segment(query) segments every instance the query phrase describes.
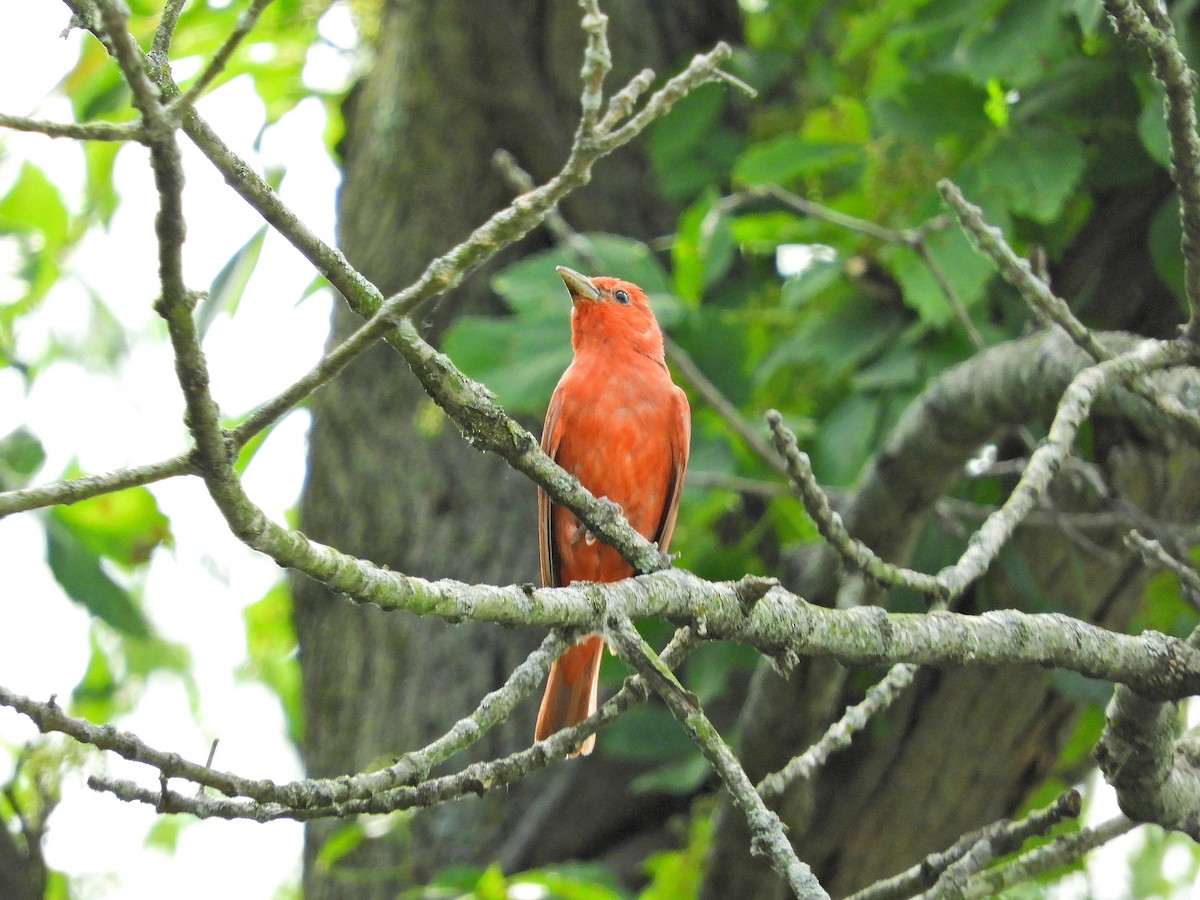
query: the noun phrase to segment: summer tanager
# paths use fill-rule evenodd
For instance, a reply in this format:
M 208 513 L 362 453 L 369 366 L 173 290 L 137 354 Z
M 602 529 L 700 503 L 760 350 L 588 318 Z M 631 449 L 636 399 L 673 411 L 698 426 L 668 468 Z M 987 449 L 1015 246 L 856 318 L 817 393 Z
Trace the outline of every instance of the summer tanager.
M 619 505 L 632 527 L 665 551 L 672 535 L 689 451 L 690 411 L 684 392 L 673 383 L 664 360 L 663 337 L 644 293 L 637 285 L 611 277 L 589 278 L 567 267 L 556 268 L 566 285 L 573 305 L 571 321 L 574 356 L 551 397 L 541 441 L 542 449 L 597 497 L 606 497 Z M 635 569 L 614 549 L 600 541 L 566 508 L 552 503 L 543 489 L 538 490 L 539 539 L 542 581 L 545 586 L 564 586 L 576 581 L 613 582 L 633 575 Z M 573 645 L 552 665 L 536 726 L 536 738 L 540 740 L 589 716 L 596 709 L 598 676 L 604 639 L 593 633 Z M 577 749 L 575 754 L 590 754 L 596 739 L 592 734 Z

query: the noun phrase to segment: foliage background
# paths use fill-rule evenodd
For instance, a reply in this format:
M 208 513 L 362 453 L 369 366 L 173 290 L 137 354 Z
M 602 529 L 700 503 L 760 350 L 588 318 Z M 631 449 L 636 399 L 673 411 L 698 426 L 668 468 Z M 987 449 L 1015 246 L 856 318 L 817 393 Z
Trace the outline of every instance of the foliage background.
M 593 235 L 588 253 L 647 288 L 674 339 L 749 420 L 777 406 L 801 437 L 823 485 L 849 486 L 892 423 L 930 378 L 976 351 L 962 313 L 987 345 L 1019 335 L 1028 327 L 1024 309 L 954 226 L 932 232 L 926 247 L 962 306 L 957 312 L 913 248 L 754 200 L 733 208 L 722 197 L 773 184 L 848 215 L 900 230 L 944 213 L 933 183 L 952 176 L 1021 252 L 1044 249 L 1051 269 L 1076 276 L 1090 247 L 1115 248 L 1094 270 L 1137 273 L 1115 283 L 1067 284 L 1085 322 L 1164 336 L 1181 317 L 1176 206 L 1168 180 L 1160 97 L 1136 55 L 1113 36 L 1095 0 L 894 0 L 885 3 L 743 2 L 745 41 L 736 70 L 761 93 L 754 103 L 713 87 L 700 90 L 653 130 L 648 145 L 658 191 L 684 208 L 675 232 L 647 246 L 615 235 Z M 227 721 L 223 703 L 267 717 L 264 696 L 240 690 L 214 704 L 216 685 L 263 683 L 283 710 L 261 734 L 301 732 L 287 590 L 261 569 L 243 576 L 233 540 L 213 548 L 214 523 L 199 520 L 185 489 L 169 483 L 55 511 L 31 524 L 4 521 L 6 544 L 33 564 L 1 597 L 7 622 L 52 637 L 0 679 L 20 690 L 32 656 L 46 659 L 44 682 L 25 691 L 69 697 L 72 713 L 120 722 L 150 738 L 164 716 L 201 744 L 219 735 L 221 763 L 285 778 L 295 761 L 238 754 L 245 721 Z M 47 140 L 6 137 L 0 167 L 0 248 L 7 270 L 0 296 L 0 433 L 0 488 L 143 461 L 178 450 L 184 438 L 160 327 L 150 313 L 153 268 L 136 259 L 113 266 L 110 248 L 148 246 L 149 221 L 121 173 L 145 168 L 144 151 L 97 142 L 47 151 Z M 188 274 L 211 289 L 201 313 L 224 407 L 236 413 L 290 380 L 317 355 L 328 300 L 274 235 L 258 233 L 231 199 L 193 219 Z M 335 160 L 344 82 L 329 77 L 330 20 L 348 9 L 282 1 L 273 4 L 202 109 L 224 135 L 237 134 L 299 212 L 328 226 L 334 183 L 321 169 L 297 169 L 297 147 L 321 145 Z M 787 548 L 816 536 L 795 500 L 732 479 L 774 482 L 774 473 L 711 410 L 696 404 L 691 487 L 686 491 L 676 539 L 683 565 L 712 580 L 775 570 Z M 458 364 L 491 387 L 510 411 L 537 417 L 567 357 L 567 316 L 552 264 L 593 262 L 560 248 L 517 262 L 491 281 L 512 314 L 507 319 L 462 318 L 449 330 L 444 347 Z M 647 706 L 605 732 L 606 751 L 657 762 L 646 784 L 686 793 L 707 776 L 662 709 Z M 116 73 L 95 41 L 82 41 L 66 77 L 38 112 L 120 121 L 131 110 Z M 280 510 L 294 502 L 298 473 L 273 482 L 283 464 L 295 466 L 303 415 L 286 419 L 245 464 Z M 237 15 L 238 4 L 187 6 L 172 56 L 177 78 L 214 49 Z M 717 700 L 745 681 L 752 655 L 714 645 L 692 659 L 684 673 L 701 700 Z M 1190 878 L 1198 867 L 1192 845 L 1151 837 L 1133 872 L 1146 892 L 1171 890 L 1161 876 L 1165 846 L 1175 847 L 1171 878 Z M 70 770 L 76 761 L 51 741 L 29 765 L 17 766 L 27 733 L 6 734 L 16 789 L 34 797 L 33 772 Z M 1195 620 L 1161 578 L 1141 626 L 1184 635 Z M 685 850 L 652 863 L 659 886 L 687 877 L 706 832 L 701 806 Z M 932 571 L 961 550 L 954 534 L 932 529 L 915 564 Z M 781 246 L 831 247 L 802 272 L 781 277 Z M 1002 481 L 983 479 L 961 485 L 957 499 L 986 504 L 1002 497 Z M 487 896 L 499 873 L 456 872 L 447 878 Z M 211 660 L 194 644 L 196 618 L 223 637 Z M 158 4 L 133 3 L 135 29 L 145 38 L 157 23 Z M 155 852 L 179 847 L 176 826 L 155 825 L 148 839 Z M 198 206 L 224 193 L 197 168 L 191 190 Z M 1133 210 L 1111 245 L 1096 233 L 1113 210 Z M 97 429 L 124 437 L 113 450 L 71 441 Z M 1181 39 L 1192 50 L 1191 6 L 1177 5 Z M 361 32 L 370 36 L 375 13 L 367 4 L 353 9 Z M 206 568 L 216 577 L 177 574 L 184 566 Z M 69 774 L 62 791 L 79 793 L 79 780 Z M 615 663 L 605 670 L 610 686 L 622 676 Z M 1143 302 L 1124 303 L 1132 283 Z M 144 410 L 124 401 L 132 386 Z M 261 110 L 246 129 L 246 105 Z

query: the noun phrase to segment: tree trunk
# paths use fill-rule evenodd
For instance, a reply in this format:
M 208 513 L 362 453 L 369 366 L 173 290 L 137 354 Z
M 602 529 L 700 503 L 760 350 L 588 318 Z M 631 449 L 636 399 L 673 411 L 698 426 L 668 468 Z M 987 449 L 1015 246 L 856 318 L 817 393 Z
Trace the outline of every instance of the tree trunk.
M 495 149 L 507 149 L 540 181 L 563 163 L 577 119 L 582 36 L 576 4 L 505 0 L 483 6 L 470 0 L 391 0 L 384 9 L 373 68 L 348 103 L 343 186 L 339 201 L 339 242 L 350 260 L 385 292 L 395 291 L 512 197 L 490 161 Z M 313 538 L 414 575 L 493 583 L 537 580 L 534 486 L 498 460 L 473 451 L 428 399 L 394 353 L 381 345 L 314 397 L 309 472 L 301 508 L 301 527 Z M 302 753 L 309 775 L 323 776 L 361 769 L 428 742 L 472 709 L 483 695 L 500 684 L 541 636 L 467 624 L 458 626 L 351 605 L 303 578 L 294 583 L 306 723 Z M 305 897 L 392 897 L 450 864 L 501 861 L 507 870 L 570 856 L 624 858 L 633 819 L 664 819 L 676 804 L 622 790 L 630 775 L 601 755 L 584 763 L 567 764 L 501 792 L 400 818 L 386 836 L 367 840 L 331 867 L 317 859 L 336 823 L 309 826 L 304 865 Z M 616 67 L 610 86 L 648 64 L 662 73 L 694 52 L 737 34 L 736 3 L 723 1 L 642 3 L 607 3 Z M 671 228 L 674 214 L 656 197 L 643 155 L 634 149 L 600 164 L 593 184 L 566 203 L 565 212 L 577 227 L 647 237 Z M 425 325 L 434 336 L 463 309 L 497 311 L 483 272 L 426 311 Z M 472 760 L 527 745 L 533 737 L 533 700 L 477 746 Z M 334 313 L 334 342 L 358 324 L 354 316 L 342 309 Z M 567 801 L 591 815 L 564 814 Z

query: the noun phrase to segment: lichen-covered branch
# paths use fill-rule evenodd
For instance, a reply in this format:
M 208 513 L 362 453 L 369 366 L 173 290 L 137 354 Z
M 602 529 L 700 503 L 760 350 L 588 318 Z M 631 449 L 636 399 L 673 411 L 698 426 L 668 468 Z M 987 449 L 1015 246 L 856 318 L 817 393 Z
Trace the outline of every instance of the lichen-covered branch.
M 775 442 L 776 450 L 785 461 L 792 487 L 799 496 L 822 537 L 848 564 L 882 585 L 902 585 L 935 598 L 944 599 L 944 588 L 937 577 L 893 565 L 883 560 L 862 542 L 853 538 L 846 529 L 839 514 L 833 510 L 824 492 L 818 484 L 807 454 L 800 451 L 794 433 L 784 425 L 782 415 L 776 410 L 768 410 L 767 422 Z
M 1193 734 L 1182 735 L 1181 710 L 1176 702 L 1157 703 L 1118 685 L 1107 709 L 1107 723 L 1096 752 L 1101 769 L 1109 783 L 1115 788 L 1122 811 L 1135 821 L 1150 822 L 1187 834 L 1194 840 L 1200 840 L 1200 740 Z
M 1112 360 L 1114 353 L 1103 344 L 1098 335 L 1077 319 L 1066 302 L 1053 293 L 1046 282 L 1034 274 L 1028 262 L 1018 256 L 1008 244 L 1000 229 L 986 224 L 980 208 L 967 201 L 958 187 L 946 178 L 937 184 L 943 196 L 955 211 L 963 227 L 971 237 L 979 251 L 989 258 L 1003 278 L 1015 287 L 1026 302 L 1039 318 L 1045 318 L 1059 327 L 1096 362 Z M 1130 386 L 1143 400 L 1156 406 L 1169 416 L 1181 431 L 1194 440 L 1200 440 L 1200 412 L 1186 407 L 1174 397 L 1154 390 L 1139 379 L 1132 379 Z
M 1089 852 L 1130 831 L 1138 824 L 1123 816 L 1118 816 L 1099 825 L 1061 836 L 1002 865 L 980 873 L 972 878 L 964 890 L 957 895 L 962 900 L 981 900 L 994 897 L 1010 887 L 1030 880 L 1040 875 L 1078 860 Z
M 781 769 L 760 779 L 757 789 L 764 799 L 769 801 L 779 797 L 795 782 L 812 778 L 834 753 L 850 746 L 855 734 L 866 728 L 872 717 L 887 709 L 912 682 L 919 667 L 906 663 L 901 663 L 892 667 L 882 679 L 867 690 L 865 698 L 857 704 L 847 707 L 842 716 L 827 729 L 824 734 L 803 753 L 793 758 Z
M 1167 9 L 1157 0 L 1104 0 L 1104 7 L 1121 32 L 1144 46 L 1149 53 L 1153 74 L 1165 90 L 1164 111 L 1170 147 L 1170 170 L 1172 179 L 1179 189 L 1182 232 L 1181 244 L 1186 294 L 1191 313 L 1186 333 L 1192 342 L 1200 342 L 1200 138 L 1197 134 L 1195 104 L 1198 76 L 1189 66 L 1176 38 L 1174 27 Z
M 610 643 L 624 662 L 640 674 L 664 700 L 673 715 L 712 766 L 746 817 L 751 833 L 751 853 L 768 857 L 772 865 L 788 884 L 797 898 L 829 898 L 809 867 L 799 860 L 787 838 L 785 828 L 779 817 L 766 806 L 738 760 L 706 715 L 694 695 L 687 691 L 647 645 L 628 618 L 618 614 L 607 617 L 605 633 Z
M 0 113 L 0 127 L 19 131 L 42 134 L 54 138 L 65 138 L 87 141 L 144 141 L 144 136 L 140 122 L 122 123 L 95 122 L 81 123 L 48 121 Z
M 186 91 L 172 101 L 170 112 L 175 115 L 179 109 L 190 107 L 194 104 L 225 67 L 235 50 L 252 29 L 265 9 L 274 0 L 252 0 L 251 4 L 239 14 L 235 26 Z M 164 12 L 164 22 L 167 21 L 168 10 Z
M 1077 375 L 1063 395 L 1046 439 L 1034 452 L 1018 483 L 1000 509 L 985 520 L 958 561 L 938 574 L 940 585 L 948 597 L 956 597 L 984 573 L 1010 539 L 1015 530 L 1033 508 L 1072 449 L 1079 427 L 1086 421 L 1099 394 L 1108 386 L 1124 385 L 1140 375 L 1187 362 L 1192 351 L 1183 341 L 1169 342 L 1145 341 L 1138 346 L 1119 356 L 1086 369 Z
M 1045 834 L 1058 823 L 1080 815 L 1082 804 L 1081 795 L 1073 789 L 1060 795 L 1052 804 L 1016 822 L 1004 819 L 964 835 L 948 849 L 931 854 L 907 870 L 893 877 L 879 882 L 852 895 L 846 900 L 900 900 L 937 885 L 937 889 L 944 893 L 962 889 L 964 880 L 998 857 L 1014 852 L 1029 838 Z M 937 893 L 931 890 L 928 897 Z

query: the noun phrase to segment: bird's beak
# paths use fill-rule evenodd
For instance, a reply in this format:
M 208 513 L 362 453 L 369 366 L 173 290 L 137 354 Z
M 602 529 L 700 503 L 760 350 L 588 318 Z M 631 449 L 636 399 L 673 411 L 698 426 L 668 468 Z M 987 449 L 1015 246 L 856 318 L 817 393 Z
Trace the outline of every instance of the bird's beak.
M 568 290 L 573 299 L 578 298 L 594 301 L 599 300 L 601 296 L 600 291 L 591 279 L 574 270 L 564 266 L 557 266 L 556 270 L 565 283 Z

